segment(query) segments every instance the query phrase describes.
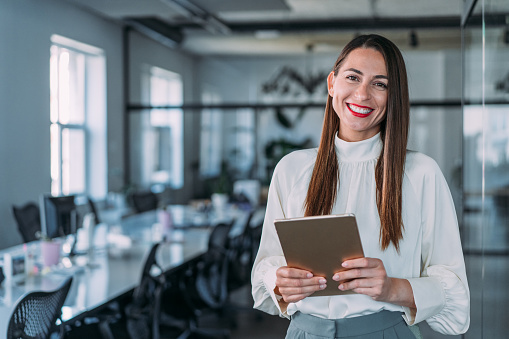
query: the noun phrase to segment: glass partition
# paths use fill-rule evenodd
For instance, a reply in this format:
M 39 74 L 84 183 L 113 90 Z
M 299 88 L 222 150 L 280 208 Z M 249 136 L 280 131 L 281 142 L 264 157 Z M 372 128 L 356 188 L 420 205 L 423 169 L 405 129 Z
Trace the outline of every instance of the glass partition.
M 475 4 L 472 14 L 463 29 L 463 63 L 464 67 L 463 88 L 464 101 L 463 116 L 463 141 L 464 145 L 463 160 L 463 212 L 462 235 L 471 294 L 471 326 L 464 338 L 506 338 L 509 328 L 509 274 L 507 268 L 509 264 L 509 62 L 509 24 L 508 20 L 509 2 L 498 0 L 479 0 Z
M 212 193 L 232 193 L 234 182 L 238 180 L 258 180 L 263 189 L 269 185 L 275 165 L 283 156 L 297 149 L 317 147 L 319 143 L 323 120 L 324 108 L 319 105 L 301 106 L 266 106 L 225 107 L 217 106 L 184 109 L 184 145 L 177 145 L 171 137 L 173 130 L 167 127 L 169 136 L 164 138 L 160 126 L 151 123 L 150 118 L 156 110 L 159 117 L 173 114 L 171 109 L 143 110 L 133 111 L 129 116 L 130 153 L 129 151 L 131 185 L 127 189 L 144 189 L 151 188 L 159 192 L 167 190 L 172 192 L 171 202 L 184 203 L 191 199 L 205 199 L 210 197 Z M 456 205 L 461 206 L 461 192 L 460 177 L 462 156 L 461 151 L 462 130 L 460 124 L 462 113 L 460 106 L 421 106 L 411 106 L 411 119 L 409 148 L 427 154 L 437 161 L 450 185 Z M 172 162 L 175 157 L 168 156 L 181 147 L 184 148 L 181 165 L 183 178 L 179 179 L 185 184 L 182 188 L 173 185 L 173 176 L 180 173 L 172 170 L 175 166 Z M 164 170 L 166 175 L 159 175 Z

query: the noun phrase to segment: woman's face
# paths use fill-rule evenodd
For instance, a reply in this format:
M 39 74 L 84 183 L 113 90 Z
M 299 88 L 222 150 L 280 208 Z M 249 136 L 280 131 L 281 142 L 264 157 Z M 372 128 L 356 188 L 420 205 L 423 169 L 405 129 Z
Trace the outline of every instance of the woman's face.
M 350 52 L 343 62 L 336 76 L 331 72 L 328 77 L 328 93 L 332 97 L 333 107 L 340 120 L 339 138 L 346 141 L 358 141 L 370 138 L 379 132 L 381 123 L 385 117 L 388 91 L 388 77 L 384 58 L 381 53 L 373 49 L 365 48 L 358 48 Z

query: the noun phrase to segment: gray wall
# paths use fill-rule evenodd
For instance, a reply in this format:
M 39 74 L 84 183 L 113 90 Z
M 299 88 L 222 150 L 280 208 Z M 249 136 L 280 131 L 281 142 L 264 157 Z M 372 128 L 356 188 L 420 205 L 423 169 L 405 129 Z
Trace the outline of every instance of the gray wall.
M 118 24 L 87 12 L 65 2 L 54 0 L 1 0 L 0 5 L 0 100 L 2 107 L 0 117 L 0 249 L 21 242 L 11 211 L 12 204 L 23 204 L 29 201 L 37 201 L 40 194 L 50 191 L 50 115 L 49 76 L 50 38 L 52 34 L 58 34 L 103 49 L 106 55 L 107 81 L 108 191 L 120 191 L 123 185 L 123 117 L 124 113 L 122 49 L 122 27 Z M 131 45 L 134 56 L 133 75 L 138 73 L 137 65 L 152 62 L 162 67 L 167 67 L 184 75 L 186 98 L 192 96 L 194 80 L 192 58 L 181 57 L 179 53 L 165 48 L 147 39 L 133 34 Z M 131 86 L 134 95 L 140 86 L 134 86 L 138 80 L 134 75 Z

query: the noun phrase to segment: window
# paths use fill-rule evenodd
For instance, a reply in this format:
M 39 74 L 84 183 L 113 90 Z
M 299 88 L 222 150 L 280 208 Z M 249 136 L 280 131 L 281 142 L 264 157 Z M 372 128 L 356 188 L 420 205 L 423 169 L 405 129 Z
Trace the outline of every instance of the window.
M 158 109 L 153 109 L 150 113 L 149 124 L 148 128 L 145 132 L 144 144 L 145 170 L 144 181 L 152 185 L 162 185 L 174 188 L 182 188 L 184 179 L 183 175 L 183 114 L 182 109 L 170 109 L 166 110 Z M 183 103 L 183 89 L 181 75 L 158 67 L 150 67 L 150 102 L 151 106 L 181 106 Z
M 213 178 L 219 176 L 222 170 L 226 169 L 233 180 L 250 178 L 252 174 L 255 160 L 255 112 L 251 109 L 237 109 L 223 110 L 212 108 L 202 109 L 201 115 L 200 166 L 200 174 L 202 178 Z M 204 91 L 202 95 L 202 100 L 205 104 L 214 105 L 221 103 L 221 97 L 212 86 L 204 85 Z M 225 169 L 223 165 L 227 165 Z
M 51 171 L 51 193 L 55 195 L 86 194 L 96 198 L 103 198 L 106 194 L 106 140 L 105 59 L 102 50 L 54 34 L 51 39 L 52 43 L 50 61 L 50 99 Z
M 222 111 L 218 109 L 203 109 L 201 113 L 201 121 L 200 174 L 202 177 L 207 178 L 218 176 L 221 172 L 222 150 L 222 141 L 221 137 L 222 133 Z M 205 88 L 202 97 L 202 101 L 206 104 L 220 104 L 221 98 L 210 86 L 204 85 Z

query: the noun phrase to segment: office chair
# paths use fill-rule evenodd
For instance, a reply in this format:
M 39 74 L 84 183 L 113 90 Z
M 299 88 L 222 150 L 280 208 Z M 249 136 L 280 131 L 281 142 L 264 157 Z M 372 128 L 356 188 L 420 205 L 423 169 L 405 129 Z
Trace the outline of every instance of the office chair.
M 63 332 L 64 326 L 56 326 L 56 320 L 61 318 L 61 310 L 72 283 L 72 277 L 69 277 L 59 288 L 53 291 L 47 292 L 38 291 L 29 293 L 20 300 L 16 306 L 10 319 L 7 332 L 7 339 L 23 339 L 27 338 L 34 339 L 47 339 L 50 335 L 58 330 L 61 339 L 63 336 Z
M 161 267 L 156 260 L 156 253 L 161 243 L 155 243 L 152 247 L 145 261 L 143 269 L 140 283 L 135 289 L 133 293 L 131 302 L 125 307 L 126 323 L 127 331 L 131 339 L 142 339 L 147 338 L 160 339 L 161 318 L 161 295 L 163 290 L 166 286 L 166 278 Z M 164 326 L 171 327 L 171 324 L 164 323 Z
M 159 203 L 158 198 L 156 194 L 150 191 L 142 191 L 133 193 L 131 197 L 134 209 L 135 209 L 136 213 L 141 213 L 143 212 L 157 209 Z
M 164 291 L 162 307 L 166 313 L 174 317 L 185 321 L 185 329 L 177 338 L 182 339 L 196 336 L 218 338 L 229 338 L 229 330 L 217 328 L 203 328 L 198 326 L 199 317 L 208 311 L 215 312 L 221 314 L 224 305 L 228 297 L 228 249 L 229 235 L 232 224 L 218 224 L 212 229 L 209 239 L 207 252 L 197 260 L 191 263 L 183 270 L 171 278 L 171 286 Z
M 23 242 L 25 243 L 33 241 L 38 240 L 40 236 L 41 229 L 39 208 L 37 204 L 33 202 L 28 202 L 28 203 L 20 207 L 12 205 L 12 210 L 17 224 L 18 230 L 23 238 Z
M 231 240 L 229 260 L 228 287 L 229 297 L 224 306 L 224 312 L 228 317 L 231 328 L 237 328 L 237 316 L 240 311 L 254 312 L 257 321 L 262 319 L 259 311 L 253 309 L 253 304 L 246 304 L 245 300 L 252 300 L 250 293 L 250 289 L 246 290 L 246 286 L 250 286 L 251 280 L 251 273 L 254 262 L 259 246 L 265 210 L 262 208 L 250 211 L 242 218 L 238 220 L 243 223 L 243 230 L 241 234 Z M 244 293 L 249 293 L 249 297 L 243 298 Z
M 257 210 L 251 210 L 242 218 L 239 221 L 243 223 L 242 228 L 242 232 L 239 236 L 232 240 L 231 248 L 232 254 L 230 257 L 229 267 L 228 287 L 230 291 L 235 290 L 250 283 L 251 272 L 254 261 L 254 249 L 255 243 L 254 228 L 251 224 Z
M 87 199 L 90 210 L 94 215 L 94 221 L 96 225 L 100 223 L 100 219 L 98 213 L 98 211 L 96 205 L 93 200 L 89 197 Z

